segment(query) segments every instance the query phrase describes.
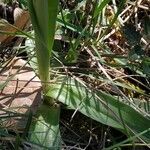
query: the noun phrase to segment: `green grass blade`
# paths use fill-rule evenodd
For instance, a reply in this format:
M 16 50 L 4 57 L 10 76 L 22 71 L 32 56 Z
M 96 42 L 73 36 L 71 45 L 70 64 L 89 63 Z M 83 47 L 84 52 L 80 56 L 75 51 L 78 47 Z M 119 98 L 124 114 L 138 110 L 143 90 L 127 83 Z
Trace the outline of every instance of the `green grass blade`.
M 122 10 L 126 2 L 126 0 L 121 0 L 120 5 L 119 3 L 118 9 L 114 17 L 109 25 L 109 28 L 111 28 L 113 24 L 114 24 Z
M 96 7 L 94 14 L 94 18 L 98 16 L 103 9 L 110 1 L 111 0 L 103 0 L 100 4 L 100 5 Z
M 74 32 L 81 34 L 83 36 L 89 37 L 90 35 L 90 33 L 86 31 L 82 28 L 79 26 L 77 26 L 68 22 L 65 21 L 59 18 L 57 18 L 57 20 L 58 24 Z M 84 32 L 83 33 L 83 31 L 84 31 Z

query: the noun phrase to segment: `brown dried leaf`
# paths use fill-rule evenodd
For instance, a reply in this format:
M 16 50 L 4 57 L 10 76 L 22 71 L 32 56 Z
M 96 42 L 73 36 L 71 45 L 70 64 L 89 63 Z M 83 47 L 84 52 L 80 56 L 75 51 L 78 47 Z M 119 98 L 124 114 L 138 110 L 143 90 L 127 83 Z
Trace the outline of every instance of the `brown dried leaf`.
M 17 33 L 17 29 L 16 28 L 20 29 L 18 30 L 22 30 L 27 26 L 28 26 L 30 18 L 29 20 L 29 12 L 21 9 L 22 8 L 15 8 L 14 13 L 14 22 L 15 22 L 13 26 L 11 24 L 7 23 L 3 26 L 0 26 L 0 31 L 5 32 L 6 32 L 10 33 L 15 34 L 16 31 Z M 1 43 L 5 43 L 5 44 L 10 42 L 15 36 L 13 35 L 0 34 L 0 41 Z M 12 27 L 14 26 L 17 28 Z

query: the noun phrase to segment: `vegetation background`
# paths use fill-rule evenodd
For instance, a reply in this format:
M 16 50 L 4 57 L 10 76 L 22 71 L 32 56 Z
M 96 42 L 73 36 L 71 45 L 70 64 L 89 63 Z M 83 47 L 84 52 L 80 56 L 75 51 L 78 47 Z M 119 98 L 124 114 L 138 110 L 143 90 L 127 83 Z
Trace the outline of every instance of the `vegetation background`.
M 45 1 L 41 0 L 37 1 L 31 0 L 0 0 L 0 81 L 0 88 L 1 92 L 0 97 L 0 149 L 58 149 L 75 150 L 128 149 L 145 150 L 150 148 L 150 63 L 150 0 L 75 0 Z

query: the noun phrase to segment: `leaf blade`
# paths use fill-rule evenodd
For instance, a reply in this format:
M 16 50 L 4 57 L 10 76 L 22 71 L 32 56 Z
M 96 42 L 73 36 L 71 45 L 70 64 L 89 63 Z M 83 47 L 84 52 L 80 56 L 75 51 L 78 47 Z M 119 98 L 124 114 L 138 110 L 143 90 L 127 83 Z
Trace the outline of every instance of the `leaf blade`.
M 97 121 L 109 126 L 117 128 L 117 129 L 122 131 L 128 135 L 127 130 L 131 135 L 136 134 L 137 134 L 141 132 L 150 128 L 150 120 L 147 118 L 143 116 L 131 107 L 127 105 L 113 97 L 112 96 L 100 91 L 94 94 L 89 91 L 79 83 L 73 79 L 69 79 L 71 80 L 64 80 L 62 81 L 66 82 L 61 85 L 60 84 L 55 84 L 51 86 L 49 90 L 48 95 L 49 96 L 56 99 L 61 102 L 67 105 L 73 109 L 77 109 L 79 111 L 83 114 Z M 144 141 L 149 142 L 150 137 L 150 133 L 145 134 L 147 135 L 142 135 L 141 137 Z M 135 118 L 137 119 L 132 119 Z

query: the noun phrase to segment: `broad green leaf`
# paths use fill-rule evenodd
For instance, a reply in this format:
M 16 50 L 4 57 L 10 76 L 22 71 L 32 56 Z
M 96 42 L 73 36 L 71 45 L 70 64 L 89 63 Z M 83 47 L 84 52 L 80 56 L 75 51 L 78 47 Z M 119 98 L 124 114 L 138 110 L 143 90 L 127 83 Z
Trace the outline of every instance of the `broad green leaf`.
M 59 127 L 59 120 L 60 110 L 59 106 L 53 107 L 47 106 L 49 105 L 42 104 L 37 112 L 35 117 L 34 117 L 30 128 L 29 137 L 30 142 L 34 143 L 38 145 L 41 145 L 41 149 L 45 147 L 46 147 L 51 150 L 57 150 L 61 149 L 61 141 Z
M 85 115 L 97 121 L 109 126 L 114 127 L 122 131 L 128 135 L 128 136 L 139 133 L 150 128 L 150 120 L 139 113 L 130 106 L 126 104 L 125 104 L 118 99 L 104 92 L 100 91 L 97 92 L 91 91 L 87 89 L 81 84 L 75 80 L 73 79 L 68 79 L 64 79 L 63 84 L 57 83 L 50 86 L 49 91 L 47 95 L 58 100 L 59 101 L 67 105 L 73 109 L 76 109 Z M 150 142 L 150 133 L 149 133 L 142 135 L 141 138 L 146 142 Z M 128 134 L 131 133 L 130 135 Z

